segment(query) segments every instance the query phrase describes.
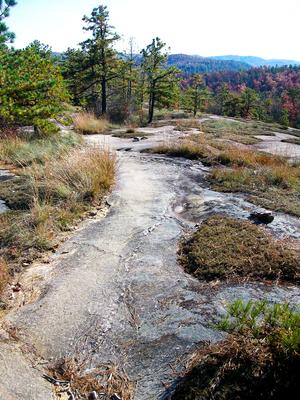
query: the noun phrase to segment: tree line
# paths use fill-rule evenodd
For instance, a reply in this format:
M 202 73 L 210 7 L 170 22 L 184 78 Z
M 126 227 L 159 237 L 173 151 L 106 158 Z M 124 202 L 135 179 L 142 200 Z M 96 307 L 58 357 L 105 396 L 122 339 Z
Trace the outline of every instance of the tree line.
M 139 123 L 152 123 L 156 109 L 171 109 L 184 110 L 196 116 L 198 112 L 212 112 L 224 115 L 249 118 L 256 118 L 268 121 L 278 121 L 285 125 L 299 126 L 299 105 L 300 69 L 256 69 L 245 71 L 187 75 L 179 69 L 168 64 L 168 52 L 165 43 L 156 36 L 138 55 L 132 38 L 129 43 L 127 52 L 119 53 L 115 47 L 120 37 L 111 24 L 107 7 L 101 5 L 93 9 L 91 15 L 83 17 L 83 29 L 90 34 L 88 39 L 83 42 L 75 49 L 69 49 L 59 58 L 55 57 L 48 46 L 36 41 L 20 51 L 7 46 L 13 41 L 14 37 L 5 24 L 11 8 L 17 4 L 15 0 L 0 0 L 0 125 L 16 124 L 34 125 L 37 132 L 51 131 L 50 118 L 54 118 L 63 108 L 65 102 L 70 102 L 94 113 L 99 117 L 106 117 L 113 121 L 122 122 L 135 120 Z M 272 84 L 278 74 L 278 84 Z M 273 90 L 266 90 L 267 85 L 271 85 Z M 289 83 L 282 87 L 283 80 Z

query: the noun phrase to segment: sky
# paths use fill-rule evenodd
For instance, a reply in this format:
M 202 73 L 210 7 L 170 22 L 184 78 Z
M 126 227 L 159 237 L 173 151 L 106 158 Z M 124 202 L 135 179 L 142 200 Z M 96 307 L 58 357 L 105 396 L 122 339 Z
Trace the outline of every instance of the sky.
M 159 36 L 170 48 L 172 53 L 195 54 L 205 56 L 232 54 L 245 55 L 253 55 L 265 58 L 280 58 L 300 60 L 300 28 L 299 24 L 300 8 L 300 0 L 140 0 L 18 0 L 18 5 L 13 8 L 7 23 L 12 31 L 16 33 L 15 47 L 20 48 L 25 46 L 36 39 L 51 46 L 54 51 L 63 51 L 70 47 L 75 47 L 89 35 L 82 30 L 83 23 L 82 18 L 84 14 L 89 15 L 93 8 L 101 4 L 107 5 L 110 12 L 111 23 L 122 37 L 118 45 L 118 50 L 125 50 L 128 46 L 129 37 L 133 37 L 136 44 L 136 51 L 140 50 L 151 41 L 152 37 Z

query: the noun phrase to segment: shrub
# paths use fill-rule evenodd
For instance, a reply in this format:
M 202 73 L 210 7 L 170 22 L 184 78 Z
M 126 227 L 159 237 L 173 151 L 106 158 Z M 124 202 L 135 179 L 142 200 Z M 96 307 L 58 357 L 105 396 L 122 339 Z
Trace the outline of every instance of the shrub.
M 244 399 L 249 400 L 294 398 L 295 393 L 299 392 L 300 386 L 298 375 L 300 364 L 300 314 L 299 309 L 294 309 L 286 304 L 269 304 L 265 302 L 246 302 L 239 300 L 229 306 L 228 315 L 219 323 L 218 328 L 231 333 L 224 341 L 200 349 L 193 354 L 188 366 L 188 371 L 183 378 L 171 398 L 176 400 L 213 399 L 219 400 Z
M 35 131 L 40 137 L 45 137 L 50 136 L 59 132 L 60 132 L 60 129 L 54 123 L 47 120 L 37 119 L 34 121 Z
M 35 46 L 30 46 L 25 49 L 19 50 L 4 48 L 0 49 L 0 80 L 1 84 L 0 97 L 1 108 L 0 109 L 0 119 L 8 123 L 27 125 L 34 125 L 35 121 L 47 120 L 54 117 L 61 111 L 62 105 L 68 98 L 63 79 L 58 66 L 54 63 L 50 52 L 42 56 Z
M 109 127 L 109 122 L 105 119 L 104 118 L 100 119 L 96 118 L 96 116 L 92 113 L 83 112 L 83 113 L 76 114 L 73 118 L 74 125 L 76 130 L 81 133 L 84 134 L 95 134 L 104 133 L 108 131 Z

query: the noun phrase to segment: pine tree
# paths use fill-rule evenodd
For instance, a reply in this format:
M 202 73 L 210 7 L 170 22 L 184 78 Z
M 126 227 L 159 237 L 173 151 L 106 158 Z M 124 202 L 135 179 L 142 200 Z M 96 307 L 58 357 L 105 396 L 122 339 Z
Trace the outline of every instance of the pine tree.
M 10 32 L 7 26 L 4 21 L 4 19 L 8 17 L 10 13 L 10 9 L 17 4 L 16 0 L 0 0 L 0 46 L 6 45 L 4 44 L 8 42 L 12 43 L 14 41 L 15 35 L 14 33 Z
M 255 90 L 248 88 L 247 88 L 242 92 L 241 97 L 241 116 L 244 118 L 255 117 L 257 113 L 258 105 L 259 107 L 259 97 Z
M 217 96 L 217 103 L 219 107 L 219 111 L 221 115 L 226 115 L 226 105 L 228 101 L 230 96 L 230 92 L 227 84 L 223 84 Z
M 15 50 L 3 49 L 0 53 L 0 121 L 3 124 L 12 124 L 33 125 L 38 129 L 42 130 L 47 128 L 47 119 L 53 117 L 61 111 L 63 101 L 68 99 L 64 83 L 60 71 L 59 67 L 55 65 L 50 55 L 41 55 L 34 46 L 30 46 L 23 50 Z
M 94 8 L 90 17 L 84 15 L 83 20 L 86 24 L 84 30 L 92 32 L 92 38 L 89 39 L 82 43 L 82 48 L 88 55 L 88 66 L 90 83 L 87 85 L 86 90 L 94 86 L 95 95 L 98 96 L 99 92 L 98 85 L 100 85 L 101 93 L 101 113 L 106 115 L 107 109 L 107 94 L 108 84 L 110 81 L 118 76 L 116 69 L 118 65 L 118 61 L 116 52 L 113 48 L 114 43 L 120 38 L 119 35 L 114 32 L 114 27 L 109 24 L 109 13 L 106 6 L 99 5 L 101 6 Z
M 151 123 L 153 119 L 155 106 L 158 101 L 164 97 L 168 99 L 168 91 L 174 86 L 177 72 L 178 72 L 176 68 L 172 67 L 167 68 L 166 64 L 167 60 L 167 53 L 164 52 L 165 44 L 157 36 L 141 53 L 143 58 L 141 67 L 148 85 L 148 93 L 149 97 L 148 108 L 148 123 Z
M 210 92 L 205 86 L 201 75 L 197 74 L 192 76 L 189 87 L 187 89 L 184 94 L 183 100 L 184 108 L 188 111 L 192 112 L 195 118 L 197 113 L 202 108 L 207 101 L 210 96 Z

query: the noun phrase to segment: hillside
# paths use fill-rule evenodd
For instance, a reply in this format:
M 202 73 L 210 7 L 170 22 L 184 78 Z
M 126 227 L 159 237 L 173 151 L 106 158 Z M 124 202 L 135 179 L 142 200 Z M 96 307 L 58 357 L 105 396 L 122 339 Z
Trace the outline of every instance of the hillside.
M 226 55 L 222 56 L 214 56 L 209 58 L 212 59 L 222 61 L 232 61 L 244 63 L 251 65 L 252 67 L 269 66 L 276 66 L 281 67 L 279 66 L 294 65 L 300 65 L 300 61 L 281 59 L 264 59 L 259 57 L 253 56 L 249 56 L 229 55 Z
M 168 66 L 175 66 L 185 73 L 187 74 L 204 73 L 222 71 L 227 71 L 225 70 L 234 71 L 238 71 L 248 69 L 250 68 L 250 65 L 245 62 L 237 61 L 233 60 L 220 60 L 193 55 L 179 54 L 171 54 L 168 58 Z

